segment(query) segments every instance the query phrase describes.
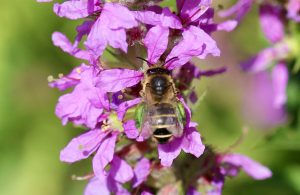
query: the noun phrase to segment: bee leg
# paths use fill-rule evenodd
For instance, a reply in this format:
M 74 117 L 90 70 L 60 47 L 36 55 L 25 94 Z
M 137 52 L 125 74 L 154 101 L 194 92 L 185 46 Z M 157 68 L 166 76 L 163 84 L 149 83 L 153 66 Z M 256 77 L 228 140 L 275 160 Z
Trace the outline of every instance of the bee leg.
M 140 91 L 139 93 L 142 98 L 144 99 L 145 98 L 145 94 L 144 91 Z

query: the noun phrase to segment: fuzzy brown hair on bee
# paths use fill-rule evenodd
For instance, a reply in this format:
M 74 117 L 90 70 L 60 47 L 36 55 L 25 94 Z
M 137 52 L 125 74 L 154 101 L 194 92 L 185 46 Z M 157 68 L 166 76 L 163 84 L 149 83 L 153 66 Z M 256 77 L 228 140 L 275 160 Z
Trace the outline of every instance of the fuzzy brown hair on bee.
M 161 65 L 153 65 L 146 70 L 144 74 L 144 78 L 142 82 L 142 89 L 140 92 L 141 97 L 143 98 L 143 102 L 137 114 L 137 119 L 142 114 L 140 121 L 136 121 L 142 129 L 145 128 L 149 128 L 148 131 L 150 131 L 153 137 L 157 142 L 161 144 L 165 143 L 169 141 L 174 137 L 178 137 L 182 135 L 183 129 L 183 119 L 185 114 L 182 106 L 180 102 L 177 97 L 177 90 L 170 71 Z

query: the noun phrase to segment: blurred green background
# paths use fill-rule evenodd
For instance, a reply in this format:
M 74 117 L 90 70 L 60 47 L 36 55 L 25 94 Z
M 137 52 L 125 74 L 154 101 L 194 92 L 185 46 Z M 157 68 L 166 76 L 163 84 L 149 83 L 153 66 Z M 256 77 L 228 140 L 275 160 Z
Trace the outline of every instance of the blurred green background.
M 72 137 L 81 133 L 82 129 L 68 125 L 64 128 L 54 114 L 54 110 L 58 97 L 62 94 L 58 90 L 49 88 L 47 84 L 47 76 L 62 73 L 68 73 L 72 66 L 76 66 L 81 63 L 51 44 L 51 34 L 55 31 L 60 31 L 65 33 L 71 38 L 75 36 L 75 27 L 78 21 L 71 21 L 57 17 L 52 11 L 52 4 L 39 4 L 34 1 L 13 0 L 0 2 L 1 29 L 0 34 L 0 153 L 0 194 L 7 195 L 82 195 L 86 182 L 71 181 L 71 174 L 83 175 L 91 171 L 91 164 L 88 160 L 70 165 L 59 162 L 59 153 Z M 226 74 L 212 78 L 204 78 L 195 84 L 199 94 L 206 92 L 204 99 L 194 107 L 194 118 L 200 125 L 200 131 L 206 144 L 211 144 L 219 151 L 223 151 L 238 139 L 244 126 L 249 122 L 242 115 L 243 95 L 247 90 L 247 83 L 252 79 L 250 75 L 246 75 L 237 68 L 236 64 L 242 60 L 254 54 L 267 45 L 260 31 L 256 8 L 251 13 L 234 33 L 219 33 L 214 34 L 223 53 L 221 58 L 199 63 L 204 67 L 219 65 L 228 65 L 230 70 Z M 243 173 L 236 178 L 226 180 L 224 195 L 241 194 L 282 194 L 289 195 L 300 194 L 300 140 L 299 129 L 282 126 L 275 129 L 264 129 L 250 124 L 250 131 L 243 141 L 234 151 L 246 154 L 271 168 L 274 174 L 271 179 L 264 181 L 255 181 Z M 299 87 L 294 87 L 292 93 L 299 94 Z

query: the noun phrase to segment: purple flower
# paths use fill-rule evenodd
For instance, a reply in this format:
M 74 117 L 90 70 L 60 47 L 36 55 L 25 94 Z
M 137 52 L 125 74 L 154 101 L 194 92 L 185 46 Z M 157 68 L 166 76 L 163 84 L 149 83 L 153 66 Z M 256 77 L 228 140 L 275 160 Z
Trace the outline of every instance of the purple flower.
M 274 68 L 275 72 L 271 75 L 265 71 L 255 74 L 247 87 L 247 90 L 245 94 L 244 105 L 244 116 L 247 122 L 259 127 L 272 127 L 281 124 L 285 121 L 286 116 L 285 112 L 284 105 L 286 98 L 286 90 L 288 73 L 286 67 L 282 65 Z
M 227 68 L 226 67 L 216 68 L 218 69 L 201 70 L 194 64 L 190 62 L 189 62 L 184 65 L 180 67 L 173 70 L 172 73 L 173 78 L 176 80 L 176 86 L 180 91 L 189 90 L 190 90 L 190 92 L 188 96 L 188 98 L 192 103 L 196 103 L 198 99 L 197 95 L 195 91 L 192 87 L 191 85 L 193 80 L 196 79 L 201 79 L 202 76 L 208 76 L 208 77 L 217 75 L 226 72 Z
M 106 92 L 116 92 L 120 91 L 125 88 L 133 86 L 139 83 L 143 77 L 143 73 L 139 71 L 132 70 L 126 69 L 108 69 L 110 70 L 105 70 L 100 73 L 97 80 L 97 86 Z
M 117 111 L 118 117 L 121 121 L 124 117 L 124 116 L 129 108 L 130 108 L 140 103 L 141 102 L 141 98 L 137 98 L 132 100 L 126 101 L 124 102 L 119 105 Z
M 262 30 L 264 33 L 267 39 L 272 43 L 276 43 L 280 41 L 284 38 L 285 32 L 283 21 L 284 15 L 283 16 L 284 12 L 283 7 L 270 4 L 265 4 L 261 5 L 259 10 L 260 16 L 260 23 Z
M 288 45 L 284 42 L 279 42 L 273 46 L 262 50 L 258 54 L 246 61 L 242 63 L 241 64 L 242 69 L 249 72 L 256 73 L 265 70 L 270 66 L 271 66 L 274 61 L 277 61 L 285 59 L 290 53 L 290 49 Z
M 190 122 L 191 116 L 191 112 L 184 102 L 182 98 L 181 100 L 185 107 L 187 115 L 187 123 L 186 127 L 182 136 L 178 138 L 174 138 L 174 140 L 169 143 L 162 145 L 158 145 L 159 157 L 163 166 L 171 166 L 173 161 L 179 154 L 182 148 L 186 152 L 190 153 L 198 157 L 203 153 L 204 149 L 204 145 L 202 144 L 200 135 L 195 128 L 194 124 Z M 98 85 L 99 87 L 103 86 L 103 90 L 109 92 L 114 92 L 119 91 L 125 88 L 130 87 L 137 84 L 142 78 L 143 74 L 138 71 L 122 69 L 110 69 L 102 72 L 99 76 Z M 146 130 L 148 128 L 143 128 L 139 136 L 138 135 L 138 131 L 135 126 L 133 121 L 128 121 L 123 125 L 125 133 L 128 137 L 128 138 L 133 139 L 137 138 L 137 141 L 144 141 L 150 137 L 150 132 Z M 125 102 L 120 105 L 118 111 L 119 120 L 123 118 L 124 114 L 128 108 L 138 103 L 141 99 L 134 99 L 129 102 Z
M 62 119 L 62 123 L 65 125 L 68 121 L 72 121 L 74 123 L 78 125 L 84 125 L 90 128 L 95 128 L 97 124 L 102 121 L 102 116 L 104 109 L 109 110 L 109 104 L 107 94 L 102 92 L 101 90 L 95 86 L 95 79 L 100 71 L 95 69 L 96 68 L 91 66 L 82 72 L 80 81 L 75 87 L 73 91 L 60 97 L 55 111 L 57 116 Z M 70 81 L 67 85 L 62 87 L 70 87 Z
M 235 14 L 235 18 L 239 23 L 243 17 L 249 12 L 254 2 L 253 0 L 238 0 L 238 2 L 236 4 L 229 8 L 230 9 L 220 11 L 219 14 L 222 17 L 228 17 L 234 14 Z
M 88 52 L 84 50 L 77 48 L 77 46 L 72 44 L 67 37 L 63 34 L 59 32 L 54 32 L 52 36 L 52 40 L 54 45 L 60 48 L 65 52 L 75 57 L 80 59 L 89 60 L 90 58 L 90 56 Z
M 225 155 L 221 157 L 222 168 L 221 170 L 222 174 L 229 176 L 236 176 L 236 173 L 237 175 L 239 169 L 241 169 L 246 173 L 253 178 L 257 180 L 261 180 L 266 179 L 272 176 L 272 172 L 266 167 L 251 159 L 243 155 L 239 154 L 225 154 Z
M 60 48 L 65 52 L 79 59 L 87 60 L 91 63 L 94 64 L 95 59 L 93 57 L 88 51 L 79 48 L 78 46 L 81 41 L 83 37 L 83 36 L 88 35 L 94 23 L 94 21 L 86 21 L 81 24 L 82 25 L 77 26 L 76 30 L 77 32 L 74 43 L 71 43 L 67 37 L 63 34 L 59 32 L 54 32 L 52 35 L 52 40 L 54 45 Z
M 210 195 L 221 195 L 226 177 L 236 177 L 240 170 L 242 170 L 246 173 L 253 178 L 257 180 L 261 180 L 266 179 L 272 176 L 272 172 L 266 167 L 253 160 L 246 156 L 239 154 L 232 153 L 220 154 L 214 153 L 214 151 L 207 149 L 205 157 L 202 162 L 203 163 L 201 168 L 204 170 L 199 176 L 195 175 L 197 180 L 190 183 L 187 194 L 192 195 L 196 195 L 200 194 L 199 192 Z
M 106 175 L 101 176 L 97 176 L 90 180 L 90 181 L 85 190 L 84 194 L 87 195 L 106 195 L 104 194 L 110 195 L 111 193 L 122 194 L 131 194 L 121 185 L 129 181 L 133 178 L 133 171 L 129 164 L 115 155 L 111 161 L 110 164 L 110 169 L 107 173 Z
M 300 22 L 300 13 L 299 15 L 300 8 L 300 4 L 299 0 L 289 0 L 287 7 L 288 11 L 287 16 L 288 18 L 292 19 L 297 22 Z
M 166 60 L 168 60 L 176 56 L 179 59 L 173 62 L 171 67 L 167 68 L 170 69 L 181 66 L 188 62 L 192 57 L 196 57 L 203 59 L 209 54 L 219 57 L 220 53 L 215 41 L 198 26 L 200 18 L 206 11 L 211 1 L 192 1 L 182 1 L 177 4 L 180 8 L 178 16 L 172 14 L 168 8 L 164 8 L 163 10 L 153 10 L 139 11 L 135 12 L 135 16 L 138 21 L 154 26 L 148 32 L 144 41 L 144 43 L 147 49 L 148 59 L 153 64 L 157 62 L 168 46 L 168 42 L 170 29 L 181 29 L 183 38 L 171 51 Z
M 192 57 L 197 57 L 201 59 L 205 59 L 208 54 L 212 54 L 214 56 L 218 56 L 220 55 L 220 51 L 217 46 L 215 41 L 207 34 L 201 29 L 194 26 L 190 26 L 189 28 L 185 30 L 182 34 L 183 36 L 183 40 L 176 45 L 172 50 L 168 56 L 166 60 L 168 60 L 174 57 L 178 57 L 178 60 L 174 61 L 174 63 L 170 63 L 167 67 L 169 69 L 173 69 L 181 66 L 190 61 Z
M 286 93 L 288 81 L 289 74 L 288 76 L 288 70 L 285 63 L 279 63 L 272 69 L 272 73 L 271 74 L 274 92 L 274 99 L 273 104 L 275 108 L 279 109 L 283 107 L 286 102 L 287 98 Z
M 206 147 L 202 144 L 200 135 L 196 129 L 195 127 L 191 126 L 185 128 L 182 137 L 176 138 L 175 138 L 170 142 L 162 145 L 158 145 L 158 151 L 159 159 L 161 159 L 161 164 L 164 166 L 171 166 L 174 159 L 180 154 L 181 150 L 181 148 L 184 152 L 192 154 L 198 158 L 203 152 L 205 148 Z
M 119 132 L 114 132 L 104 131 L 101 129 L 95 129 L 87 132 L 77 137 L 72 139 L 70 143 L 61 151 L 60 157 L 61 161 L 71 163 L 87 158 L 96 151 L 96 153 L 93 159 L 93 168 L 96 176 L 101 176 L 106 175 L 104 169 L 112 160 L 114 155 L 114 151 L 116 140 Z
M 117 3 L 105 3 L 100 16 L 93 25 L 85 43 L 85 45 L 87 48 L 96 58 L 102 55 L 103 52 L 107 45 L 110 45 L 111 47 L 120 49 L 125 52 L 127 52 L 126 32 L 125 30 L 132 28 L 138 25 L 131 11 L 127 10 L 129 9 Z
M 210 34 L 213 32 L 218 31 L 225 31 L 229 32 L 233 30 L 237 26 L 238 22 L 235 20 L 228 20 L 224 21 L 221 23 L 215 23 L 213 19 L 214 19 L 215 12 L 213 8 L 209 8 L 199 19 L 199 24 L 197 25 L 207 33 Z
M 133 188 L 135 188 L 140 185 L 147 180 L 147 178 L 150 173 L 150 167 L 151 165 L 149 160 L 145 158 L 141 158 L 143 159 L 139 160 L 135 166 L 134 170 L 133 185 L 132 183 Z

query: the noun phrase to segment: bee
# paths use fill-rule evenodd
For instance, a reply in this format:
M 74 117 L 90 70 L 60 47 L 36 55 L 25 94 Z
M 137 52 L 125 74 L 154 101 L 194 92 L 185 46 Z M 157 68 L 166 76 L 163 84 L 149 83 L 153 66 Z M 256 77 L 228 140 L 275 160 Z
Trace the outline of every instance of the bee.
M 148 68 L 144 73 L 144 78 L 142 81 L 142 89 L 140 92 L 142 99 L 142 103 L 139 104 L 135 112 L 135 119 L 137 128 L 143 131 L 149 131 L 150 134 L 158 143 L 163 144 L 168 142 L 174 137 L 179 137 L 182 135 L 185 121 L 185 113 L 184 108 L 182 104 L 177 97 L 178 92 L 171 74 L 170 70 L 166 69 L 164 65 L 154 65 Z

